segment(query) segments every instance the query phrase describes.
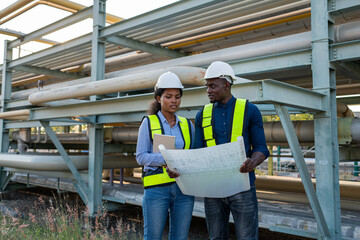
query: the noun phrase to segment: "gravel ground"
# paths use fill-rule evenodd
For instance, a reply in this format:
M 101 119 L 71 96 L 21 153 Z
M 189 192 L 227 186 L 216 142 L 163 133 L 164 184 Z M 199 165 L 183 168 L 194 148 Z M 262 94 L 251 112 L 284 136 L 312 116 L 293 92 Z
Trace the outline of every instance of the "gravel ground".
M 22 213 L 22 217 L 27 217 L 29 212 L 36 210 L 35 203 L 41 197 L 44 201 L 45 205 L 49 203 L 49 200 L 54 201 L 55 198 L 67 199 L 65 200 L 72 204 L 76 204 L 83 208 L 85 207 L 79 198 L 77 194 L 71 193 L 67 193 L 59 194 L 53 190 L 37 187 L 31 187 L 33 188 L 14 190 L 2 193 L 0 193 L 0 212 L 8 214 L 17 215 L 18 212 Z M 130 205 L 122 205 L 120 210 L 108 212 L 108 219 L 107 224 L 109 228 L 116 225 L 120 221 L 125 228 L 136 234 L 136 236 L 142 236 L 142 212 L 141 207 Z M 191 224 L 189 235 L 189 239 L 192 240 L 208 239 L 208 237 L 205 220 L 206 219 L 194 217 Z M 273 232 L 266 229 L 259 229 L 259 239 L 266 240 L 304 240 L 304 238 Z M 230 230 L 231 234 L 230 239 L 236 239 L 233 224 L 230 224 Z M 163 239 L 167 239 L 168 227 L 167 225 L 166 227 Z M 134 239 L 130 233 L 128 240 L 129 239 Z

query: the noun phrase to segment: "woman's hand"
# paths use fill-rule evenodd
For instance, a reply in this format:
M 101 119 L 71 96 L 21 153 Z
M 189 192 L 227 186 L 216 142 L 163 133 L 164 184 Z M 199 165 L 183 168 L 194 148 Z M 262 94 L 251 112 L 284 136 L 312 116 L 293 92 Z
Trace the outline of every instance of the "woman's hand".
M 166 170 L 168 175 L 169 175 L 170 178 L 176 178 L 180 176 L 181 175 L 176 172 L 172 171 L 166 166 Z

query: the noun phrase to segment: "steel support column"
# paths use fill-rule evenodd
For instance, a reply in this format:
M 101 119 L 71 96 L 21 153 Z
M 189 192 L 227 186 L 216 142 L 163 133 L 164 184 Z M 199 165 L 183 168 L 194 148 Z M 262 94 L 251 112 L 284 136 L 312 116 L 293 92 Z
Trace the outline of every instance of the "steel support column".
M 12 49 L 9 49 L 8 46 L 9 41 L 5 39 L 4 44 L 4 55 L 2 69 L 1 95 L 1 107 L 0 112 L 5 112 L 7 105 L 6 107 L 7 101 L 11 100 L 11 94 L 12 88 L 11 83 L 12 77 L 12 73 L 10 69 L 8 67 L 8 62 L 12 60 Z M 0 118 L 0 151 L 1 153 L 6 152 L 8 152 L 9 144 L 9 130 L 4 127 L 4 120 Z M 1 188 L 5 188 L 4 184 L 5 184 L 7 176 L 7 173 L 0 168 L 0 183 L 3 187 Z
M 102 205 L 102 181 L 103 159 L 104 148 L 103 143 L 103 130 L 102 125 L 90 124 L 89 127 L 89 170 L 88 168 L 89 176 L 89 198 L 88 209 L 90 214 L 92 215 L 101 211 Z
M 329 12 L 336 4 L 336 0 L 329 1 L 327 0 L 311 0 L 311 7 L 312 45 L 312 55 L 313 89 L 326 95 L 326 100 L 324 104 L 324 108 L 325 112 L 314 114 L 315 142 L 315 152 L 316 160 L 315 167 L 316 171 L 317 187 L 316 192 L 330 232 L 330 237 L 324 239 L 341 239 L 341 223 L 340 202 L 339 179 L 339 156 L 337 132 L 336 87 L 336 82 L 335 69 L 330 62 L 330 46 L 333 42 L 334 36 L 334 21 Z
M 89 179 L 88 177 L 89 185 L 89 199 L 88 206 L 89 214 L 93 215 L 101 211 L 102 207 L 102 179 L 103 157 L 103 135 L 102 126 L 96 124 L 97 119 L 94 115 L 92 124 L 89 124 Z M 91 69 L 91 81 L 103 80 L 105 77 L 105 43 L 99 40 L 100 31 L 105 25 L 106 16 L 105 12 L 106 6 L 106 0 L 94 0 L 93 11 L 93 22 L 92 45 L 92 56 L 91 63 L 93 67 Z M 96 96 L 90 96 L 90 101 L 96 101 Z
M 317 221 L 320 239 L 328 239 L 330 236 L 329 230 L 326 221 L 324 217 L 324 212 L 321 208 L 308 170 L 303 156 L 297 136 L 288 112 L 286 108 L 283 105 L 275 104 L 276 111 L 280 119 L 293 155 L 301 177 L 305 191 L 307 195 L 315 217 L 316 221 Z
M 73 183 L 77 191 L 84 202 L 86 205 L 89 201 L 89 200 L 88 196 L 90 191 L 88 187 L 75 166 L 64 148 L 57 137 L 47 121 L 40 121 L 40 122 L 44 128 L 45 128 L 46 132 L 55 146 L 66 163 L 69 169 L 73 175 L 75 179 Z

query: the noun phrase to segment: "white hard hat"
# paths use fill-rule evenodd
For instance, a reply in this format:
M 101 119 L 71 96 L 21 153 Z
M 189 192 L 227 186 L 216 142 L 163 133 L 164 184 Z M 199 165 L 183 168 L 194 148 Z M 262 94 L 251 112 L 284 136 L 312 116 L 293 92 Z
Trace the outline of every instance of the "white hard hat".
M 165 73 L 164 73 L 159 77 L 157 82 L 154 88 L 156 90 L 160 88 L 165 88 L 163 89 L 170 88 L 177 88 L 182 89 L 184 88 L 179 78 L 175 73 L 169 71 Z
M 214 78 L 223 78 L 227 80 L 228 82 L 232 84 L 236 79 L 236 77 L 233 68 L 227 63 L 220 61 L 215 61 L 214 63 L 213 61 L 207 69 L 204 78 L 203 77 L 204 80 Z

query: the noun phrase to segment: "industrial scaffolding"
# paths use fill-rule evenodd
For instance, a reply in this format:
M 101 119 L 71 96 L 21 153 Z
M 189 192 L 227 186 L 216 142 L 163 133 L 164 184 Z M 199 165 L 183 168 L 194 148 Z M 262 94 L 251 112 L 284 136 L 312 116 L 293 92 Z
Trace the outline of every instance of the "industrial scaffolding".
M 146 74 L 157 76 L 167 69 L 181 72 L 188 71 L 184 79 L 197 74 L 201 78 L 202 71 L 214 60 L 226 61 L 234 68 L 236 75 L 254 80 L 233 85 L 232 92 L 234 96 L 245 98 L 259 106 L 260 110 L 269 111 L 279 116 L 296 163 L 318 227 L 317 233 L 277 226 L 270 227 L 275 231 L 321 239 L 341 239 L 341 217 L 339 179 L 339 150 L 337 112 L 337 100 L 349 104 L 360 104 L 359 95 L 337 99 L 337 84 L 344 96 L 359 93 L 359 84 L 349 84 L 350 80 L 359 81 L 360 39 L 360 24 L 356 19 L 359 14 L 360 4 L 358 0 L 266 1 L 230 1 L 196 0 L 181 1 L 127 20 L 115 19 L 116 23 L 106 26 L 106 0 L 94 0 L 93 6 L 80 10 L 68 17 L 12 41 L 5 42 L 2 72 L 0 135 L 0 151 L 5 157 L 9 150 L 9 129 L 28 129 L 34 127 L 43 127 L 71 172 L 74 186 L 82 199 L 87 205 L 91 214 L 95 214 L 102 207 L 102 177 L 104 153 L 113 152 L 131 152 L 135 149 L 104 145 L 104 124 L 139 122 L 147 109 L 147 105 L 153 97 L 149 90 L 154 84 L 150 81 L 147 86 L 126 87 L 128 83 L 138 81 Z M 93 32 L 24 57 L 13 59 L 12 55 L 13 49 L 27 42 L 41 39 L 45 35 L 90 17 L 93 17 Z M 84 176 L 75 165 L 65 147 L 51 127 L 75 125 L 88 124 L 88 174 Z M 311 180 L 289 112 L 311 113 L 314 117 L 314 129 L 316 181 L 316 191 Z M 193 118 L 200 107 L 208 103 L 204 87 L 197 80 L 187 82 L 179 115 Z M 5 189 L 14 172 L 27 172 L 19 167 L 2 167 L 0 179 L 1 190 Z M 35 82 L 43 75 L 52 77 L 59 87 L 38 89 Z M 353 156 L 350 161 L 359 159 L 359 147 L 340 149 Z M 29 84 L 29 89 L 12 91 L 17 81 Z M 340 16 L 356 16 L 354 21 L 343 22 Z M 59 71 L 75 66 L 82 66 L 76 71 Z M 65 172 L 52 173 L 59 177 L 65 177 Z M 111 87 L 101 91 L 97 89 L 107 84 Z M 50 172 L 31 171 L 44 176 Z M 291 31 L 286 26 L 289 22 L 293 23 Z M 257 30 L 267 29 L 266 33 Z

